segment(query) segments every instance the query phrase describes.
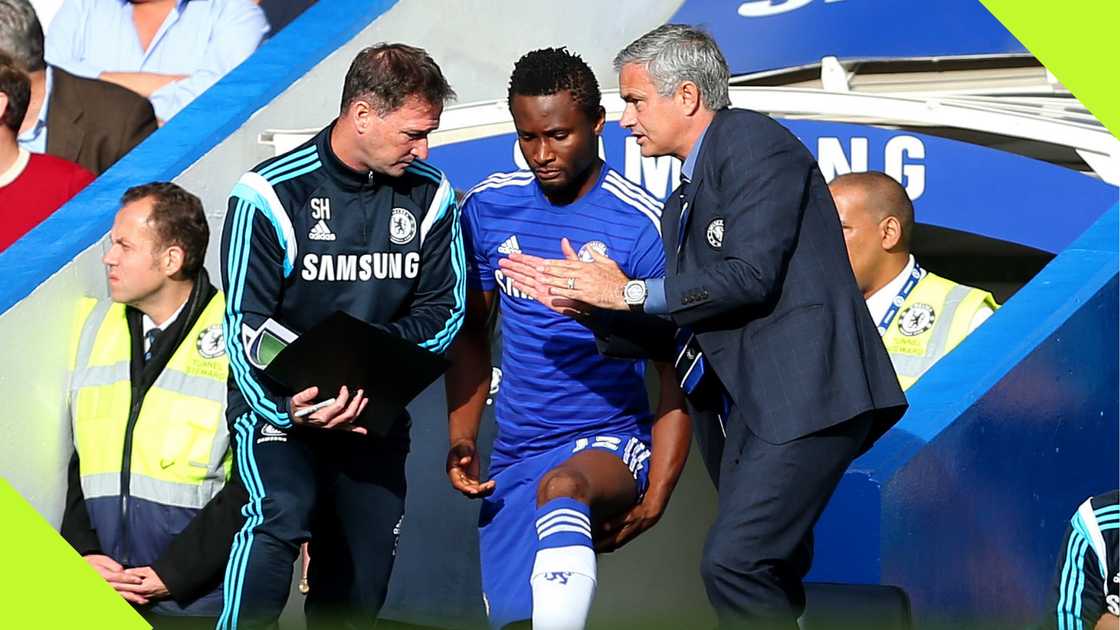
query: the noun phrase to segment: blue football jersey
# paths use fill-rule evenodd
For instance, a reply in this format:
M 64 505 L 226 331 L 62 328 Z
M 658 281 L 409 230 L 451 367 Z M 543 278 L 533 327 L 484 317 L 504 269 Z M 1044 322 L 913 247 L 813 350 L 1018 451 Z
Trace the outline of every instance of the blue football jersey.
M 573 319 L 558 314 L 518 291 L 500 269 L 498 261 L 516 251 L 546 258 L 562 258 L 560 238 L 567 237 L 581 257 L 590 260 L 590 249 L 611 257 L 630 278 L 664 277 L 664 255 L 660 232 L 661 204 L 657 199 L 604 164 L 596 186 L 575 203 L 556 207 L 547 200 L 530 171 L 494 174 L 469 191 L 463 202 L 464 244 L 468 261 L 468 287 L 500 293 L 502 384 L 494 406 L 498 430 L 490 466 L 492 475 L 512 461 L 545 452 L 578 438 L 603 433 L 636 433 L 648 437 L 651 416 L 644 384 L 644 362 L 608 358 L 598 353 L 593 333 Z

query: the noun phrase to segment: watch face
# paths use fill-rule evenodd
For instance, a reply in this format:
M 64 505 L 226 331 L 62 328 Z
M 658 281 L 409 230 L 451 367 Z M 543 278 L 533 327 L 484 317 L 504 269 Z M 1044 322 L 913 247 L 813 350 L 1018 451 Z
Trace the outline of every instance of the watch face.
M 625 285 L 624 296 L 626 303 L 636 304 L 641 303 L 644 301 L 646 294 L 646 288 L 642 282 L 630 282 Z

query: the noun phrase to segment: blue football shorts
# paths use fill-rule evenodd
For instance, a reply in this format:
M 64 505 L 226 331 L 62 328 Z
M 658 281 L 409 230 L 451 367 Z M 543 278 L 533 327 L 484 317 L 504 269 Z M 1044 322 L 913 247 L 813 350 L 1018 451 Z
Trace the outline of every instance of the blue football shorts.
M 599 434 L 578 439 L 547 452 L 509 464 L 493 477 L 495 491 L 483 500 L 479 516 L 480 549 L 483 595 L 490 626 L 496 628 L 532 617 L 532 602 L 530 579 L 537 547 L 537 531 L 533 521 L 537 508 L 536 501 L 538 486 L 544 475 L 584 449 L 604 450 L 617 456 L 630 470 L 636 482 L 638 502 L 643 497 L 648 484 L 649 445 L 638 435 L 631 433 Z

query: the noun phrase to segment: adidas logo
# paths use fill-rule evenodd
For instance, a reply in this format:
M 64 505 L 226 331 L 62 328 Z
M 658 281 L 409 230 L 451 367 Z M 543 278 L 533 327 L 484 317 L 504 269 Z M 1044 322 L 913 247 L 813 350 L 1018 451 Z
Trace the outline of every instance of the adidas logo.
M 265 436 L 275 437 L 280 436 L 284 436 L 285 432 L 279 429 L 271 424 L 265 423 L 261 428 L 261 434 Z
M 271 442 L 286 442 L 288 438 L 284 431 L 275 427 L 267 422 L 266 421 L 260 429 L 260 437 L 256 439 L 256 444 L 261 444 Z
M 499 253 L 508 255 L 512 253 L 520 253 L 521 251 L 519 245 L 518 240 L 516 235 L 512 235 L 505 240 L 497 249 Z
M 331 231 L 324 220 L 319 220 L 311 229 L 308 236 L 309 240 L 326 241 L 333 241 L 336 239 L 336 235 Z

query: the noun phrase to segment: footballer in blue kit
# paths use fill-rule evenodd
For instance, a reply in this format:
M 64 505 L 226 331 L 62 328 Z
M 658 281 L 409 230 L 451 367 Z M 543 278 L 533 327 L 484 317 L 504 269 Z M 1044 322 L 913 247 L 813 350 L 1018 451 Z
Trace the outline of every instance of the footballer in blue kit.
M 462 223 L 468 263 L 467 317 L 451 353 L 453 364 L 447 376 L 450 448 L 447 464 L 449 480 L 462 494 L 482 500 L 479 523 L 483 591 L 492 628 L 529 620 L 536 629 L 583 628 L 596 586 L 596 550 L 613 550 L 651 526 L 661 517 L 685 462 L 690 436 L 689 420 L 671 366 L 658 365 L 661 387 L 658 408 L 651 413 L 645 390 L 645 362 L 605 357 L 598 352 L 594 333 L 578 315 L 578 305 L 532 299 L 504 276 L 498 261 L 512 253 L 586 259 L 610 258 L 634 277 L 664 276 L 664 253 L 659 231 L 661 203 L 605 164 L 598 155 L 599 136 L 605 120 L 597 80 L 582 59 L 562 48 L 530 51 L 516 63 L 510 82 L 509 101 L 520 148 L 531 170 L 494 174 L 474 187 L 463 200 Z M 476 443 L 479 423 L 490 385 L 490 316 L 495 306 L 501 310 L 503 381 L 494 406 L 499 431 L 494 442 L 488 481 L 480 480 Z

